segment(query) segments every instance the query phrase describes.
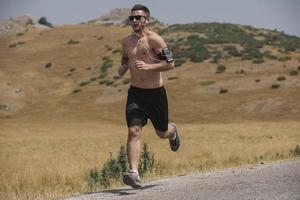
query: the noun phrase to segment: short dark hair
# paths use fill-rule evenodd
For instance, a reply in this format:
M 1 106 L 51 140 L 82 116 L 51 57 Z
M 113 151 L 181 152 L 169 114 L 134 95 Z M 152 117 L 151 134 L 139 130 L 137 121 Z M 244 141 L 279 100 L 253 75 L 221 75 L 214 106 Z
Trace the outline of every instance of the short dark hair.
M 148 8 L 147 7 L 140 4 L 137 4 L 133 6 L 131 10 L 131 12 L 138 10 L 142 10 L 148 15 L 148 19 L 150 16 L 150 12 Z

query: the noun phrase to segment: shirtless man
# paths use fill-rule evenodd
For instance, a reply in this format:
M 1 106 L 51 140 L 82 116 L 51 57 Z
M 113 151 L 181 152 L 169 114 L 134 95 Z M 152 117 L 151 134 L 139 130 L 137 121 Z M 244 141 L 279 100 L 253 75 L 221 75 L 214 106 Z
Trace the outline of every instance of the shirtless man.
M 179 136 L 175 123 L 168 123 L 168 104 L 166 92 L 163 84 L 163 80 L 161 72 L 170 70 L 174 68 L 174 62 L 171 53 L 163 39 L 157 34 L 149 30 L 147 26 L 150 19 L 150 13 L 148 8 L 142 5 L 135 5 L 132 9 L 129 17 L 134 33 L 126 37 L 121 40 L 123 51 L 121 66 L 118 71 L 119 75 L 123 76 L 129 69 L 131 77 L 131 85 L 128 91 L 126 110 L 126 119 L 128 127 L 128 131 L 127 152 L 129 164 L 129 172 L 124 174 L 123 179 L 124 183 L 134 188 L 140 188 L 142 185 L 138 172 L 138 168 L 140 155 L 140 139 L 142 128 L 147 122 L 150 119 L 158 136 L 163 139 L 169 139 L 172 151 L 178 151 L 180 144 Z

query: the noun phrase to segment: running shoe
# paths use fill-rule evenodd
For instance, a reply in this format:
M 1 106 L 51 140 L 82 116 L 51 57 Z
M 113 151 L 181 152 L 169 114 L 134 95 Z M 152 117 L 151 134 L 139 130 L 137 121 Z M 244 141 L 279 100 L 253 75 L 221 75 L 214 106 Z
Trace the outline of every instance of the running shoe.
M 176 134 L 176 138 L 173 140 L 169 139 L 171 150 L 175 152 L 176 151 L 179 149 L 180 145 L 180 140 L 179 135 L 176 124 L 174 123 L 169 124 L 171 125 L 176 129 L 175 134 Z
M 139 175 L 135 172 L 130 171 L 130 172 L 125 173 L 123 176 L 123 180 L 124 184 L 131 186 L 133 188 L 141 188 L 142 186 L 142 185 Z

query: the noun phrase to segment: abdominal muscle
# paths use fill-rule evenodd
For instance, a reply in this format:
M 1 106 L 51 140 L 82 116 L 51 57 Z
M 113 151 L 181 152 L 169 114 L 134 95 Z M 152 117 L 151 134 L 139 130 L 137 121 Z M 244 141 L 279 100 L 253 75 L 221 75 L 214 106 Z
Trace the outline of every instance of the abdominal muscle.
M 135 87 L 148 89 L 151 88 L 157 88 L 163 86 L 163 80 L 160 72 L 150 71 L 146 71 L 138 69 L 135 66 L 135 64 L 131 65 L 130 64 L 129 70 L 130 68 L 131 78 L 131 85 Z

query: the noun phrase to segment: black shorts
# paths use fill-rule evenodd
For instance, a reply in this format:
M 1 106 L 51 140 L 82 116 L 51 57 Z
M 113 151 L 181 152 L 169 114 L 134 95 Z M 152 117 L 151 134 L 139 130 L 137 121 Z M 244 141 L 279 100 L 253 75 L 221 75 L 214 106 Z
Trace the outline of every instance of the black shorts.
M 128 95 L 126 109 L 126 119 L 128 127 L 139 126 L 143 127 L 147 122 L 148 118 L 150 119 L 155 129 L 161 131 L 168 131 L 168 103 L 166 91 L 163 86 L 158 88 L 150 89 L 144 89 L 131 86 L 128 91 Z

